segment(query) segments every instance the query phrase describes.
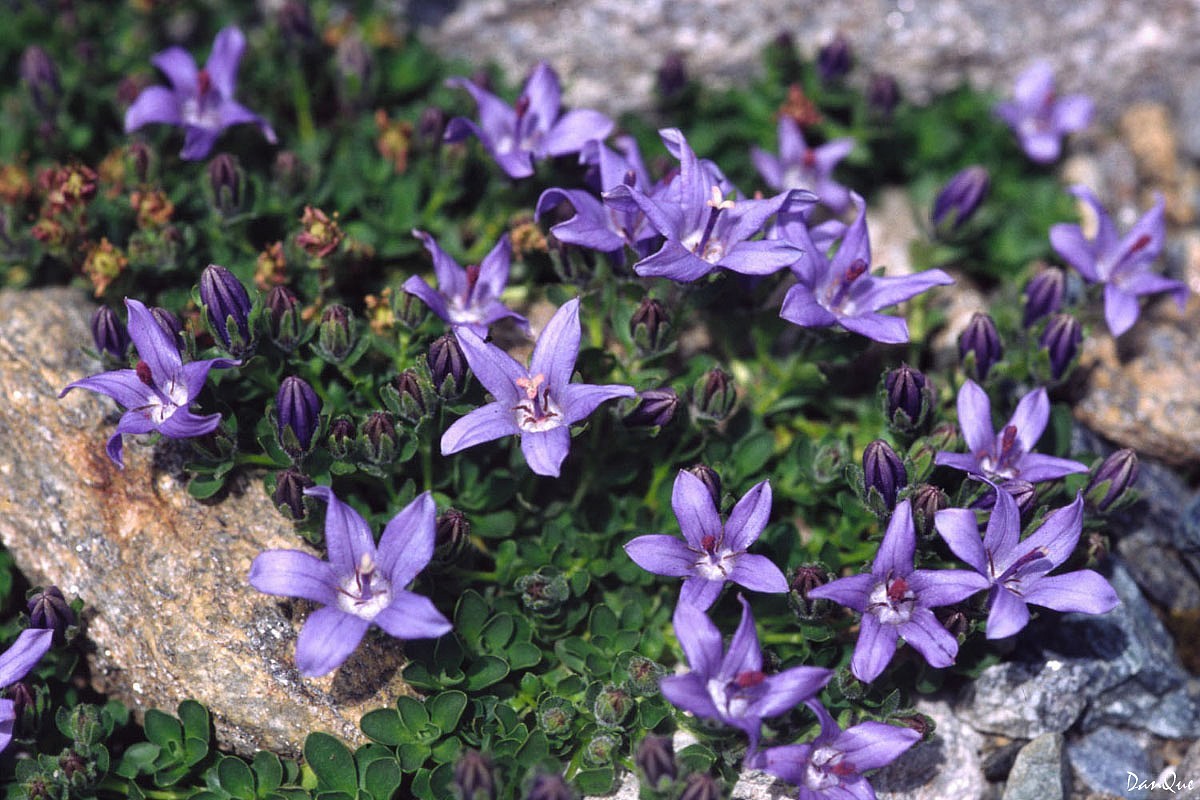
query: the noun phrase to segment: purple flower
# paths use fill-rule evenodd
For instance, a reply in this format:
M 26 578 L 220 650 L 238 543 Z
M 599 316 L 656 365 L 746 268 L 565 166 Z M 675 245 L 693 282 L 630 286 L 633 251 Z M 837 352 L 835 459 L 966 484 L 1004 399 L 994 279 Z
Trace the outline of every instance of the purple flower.
M 699 160 L 678 129 L 664 129 L 659 132 L 667 148 L 680 160 L 680 173 L 666 188 L 654 195 L 624 184 L 609 189 L 603 195 L 606 205 L 620 213 L 643 213 L 650 226 L 666 238 L 662 249 L 634 264 L 635 272 L 644 277 L 664 277 L 683 282 L 695 281 L 721 267 L 749 275 L 771 274 L 795 262 L 804 252 L 794 244 L 781 239 L 748 240 L 762 230 L 768 219 L 783 211 L 798 211 L 814 202 L 814 196 L 803 190 L 789 190 L 769 199 L 743 199 L 713 164 Z
M 1024 628 L 1029 619 L 1028 604 L 1059 610 L 1098 614 L 1109 612 L 1119 601 L 1115 591 L 1102 576 L 1091 570 L 1080 570 L 1053 576 L 1046 575 L 1064 562 L 1076 547 L 1082 531 L 1083 499 L 1078 494 L 1073 504 L 1053 511 L 1035 532 L 1022 540 L 1020 518 L 1016 502 L 1007 492 L 997 489 L 997 500 L 981 541 L 974 511 L 948 508 L 935 515 L 936 529 L 956 555 L 986 579 L 990 590 L 988 599 L 989 613 L 985 635 L 990 639 L 1009 637 Z
M 17 682 L 35 667 L 51 646 L 55 630 L 49 628 L 41 629 L 30 629 L 23 630 L 11 647 L 0 655 L 0 687 L 7 687 Z M 0 751 L 4 750 L 11 741 L 17 716 L 16 706 L 13 699 L 0 699 Z
M 1061 139 L 1063 135 L 1084 129 L 1091 121 L 1093 106 L 1091 99 L 1079 94 L 1059 97 L 1056 93 L 1053 71 L 1048 61 L 1038 61 L 1023 72 L 1016 80 L 1013 100 L 998 103 L 993 111 L 1014 130 L 1028 158 L 1040 163 L 1048 163 L 1057 159 L 1061 151 Z
M 579 299 L 575 298 L 562 306 L 551 319 L 536 342 L 528 370 L 493 344 L 487 343 L 466 329 L 456 329 L 456 335 L 472 371 L 495 400 L 457 420 L 446 430 L 441 439 L 441 455 L 450 455 L 478 444 L 511 435 L 520 436 L 522 451 L 531 469 L 537 474 L 556 477 L 569 450 L 570 425 L 590 415 L 600 403 L 613 398 L 635 396 L 633 387 L 621 385 L 602 386 L 570 383 L 580 345 L 581 329 L 578 315 Z
M 1186 303 L 1188 292 L 1186 285 L 1150 272 L 1150 264 L 1158 258 L 1164 243 L 1164 200 L 1161 194 L 1157 195 L 1155 205 L 1136 222 L 1124 236 L 1118 237 L 1113 221 L 1094 194 L 1083 185 L 1072 187 L 1071 192 L 1092 206 L 1097 218 L 1096 238 L 1086 240 L 1080 225 L 1056 224 L 1050 229 L 1050 241 L 1057 253 L 1080 273 L 1088 283 L 1104 284 L 1105 318 L 1112 336 L 1119 336 L 1130 328 L 1137 319 L 1139 311 L 1137 298 L 1142 295 L 1170 291 L 1181 311 Z
M 940 450 L 935 457 L 935 464 L 948 466 L 994 481 L 1003 481 L 1018 478 L 1031 484 L 1054 479 L 1073 473 L 1088 472 L 1087 467 L 1079 462 L 1031 452 L 1049 422 L 1050 404 L 1045 388 L 1039 388 L 1023 396 L 1007 424 L 997 434 L 992 427 L 990 400 L 982 388 L 973 381 L 967 380 L 958 393 L 957 406 L 960 428 L 969 450 L 965 455 Z
M 793 667 L 772 675 L 763 673 L 762 656 L 749 603 L 739 596 L 743 609 L 741 620 L 727 651 L 723 651 L 721 633 L 704 612 L 683 601 L 678 604 L 673 617 L 675 633 L 691 670 L 686 674 L 662 678 L 660 686 L 663 695 L 674 705 L 699 717 L 716 720 L 744 731 L 751 740 L 751 751 L 755 748 L 760 737 L 762 719 L 784 713 L 800 703 L 811 700 L 832 677 L 832 670 L 814 667 Z
M 812 742 L 768 748 L 759 752 L 749 759 L 748 766 L 763 770 L 799 787 L 798 800 L 875 800 L 874 791 L 862 772 L 887 766 L 922 738 L 914 729 L 870 721 L 863 722 L 842 731 L 824 706 L 814 700 L 807 703 L 820 719 L 821 732 Z
M 498 97 L 464 78 L 451 78 L 446 84 L 467 90 L 477 103 L 480 120 L 478 124 L 463 117 L 454 118 L 448 123 L 444 137 L 445 142 L 459 142 L 473 134 L 477 136 L 503 170 L 513 179 L 533 175 L 533 160 L 578 153 L 588 141 L 605 139 L 613 128 L 613 121 L 596 110 L 576 109 L 560 115 L 561 92 L 558 77 L 548 64 L 543 61 L 538 63 L 512 108 Z
M 862 613 L 860 633 L 851 662 L 851 671 L 860 680 L 869 683 L 879 676 L 890 661 L 900 637 L 920 653 L 931 666 L 941 668 L 954 663 L 958 647 L 957 639 L 944 628 L 930 609 L 955 603 L 987 587 L 988 581 L 981 576 L 968 570 L 915 570 L 913 564 L 916 540 L 910 501 L 905 500 L 897 505 L 880 546 L 870 573 L 841 578 L 809 591 L 809 597 L 832 600 Z
M 439 288 L 434 290 L 419 276 L 410 276 L 403 285 L 404 291 L 419 298 L 440 318 L 451 326 L 466 328 L 481 338 L 487 335 L 488 327 L 501 319 L 514 318 L 528 331 L 528 322 L 524 317 L 506 307 L 500 299 L 508 280 L 512 250 L 508 234 L 502 237 L 479 265 L 471 265 L 464 269 L 440 248 L 432 236 L 422 231 L 414 230 L 413 235 L 423 243 L 432 257 Z
M 906 320 L 877 313 L 882 309 L 907 300 L 935 286 L 953 284 L 953 279 L 942 270 L 932 269 L 918 274 L 898 277 L 883 277 L 870 274 L 871 256 L 863 198 L 853 192 L 851 196 L 859 215 L 846 230 L 832 260 L 826 257 L 824 250 L 814 244 L 805 226 L 793 226 L 788 235 L 805 251 L 805 256 L 790 267 L 799 280 L 785 295 L 780 314 L 782 318 L 803 327 L 825 327 L 839 324 L 847 330 L 883 343 L 901 343 L 909 341 Z
M 814 148 L 808 147 L 797 122 L 791 117 L 781 115 L 777 127 L 779 146 L 779 157 L 756 147 L 752 148 L 751 157 L 755 167 L 768 186 L 777 191 L 802 188 L 814 191 L 820 202 L 839 215 L 850 206 L 850 190 L 833 180 L 832 173 L 837 164 L 850 153 L 854 146 L 853 138 L 842 138 Z
M 701 480 L 686 470 L 680 470 L 674 483 L 672 505 L 685 542 L 673 536 L 658 534 L 637 537 L 625 545 L 626 552 L 639 566 L 655 574 L 685 578 L 679 601 L 705 611 L 714 603 L 727 580 L 756 591 L 780 593 L 788 591 L 787 581 L 780 569 L 765 556 L 750 554 L 746 550 L 761 534 L 769 518 L 772 501 L 771 487 L 766 480 L 756 484 L 737 503 L 723 526 L 712 494 Z
M 220 425 L 220 414 L 197 416 L 188 409 L 203 388 L 210 369 L 240 366 L 240 362 L 220 358 L 196 361 L 184 365 L 178 348 L 141 301 L 126 298 L 129 333 L 140 359 L 135 369 L 120 369 L 98 374 L 73 382 L 61 391 L 60 398 L 74 388 L 83 388 L 111 397 L 127 409 L 105 448 L 113 462 L 123 469 L 122 435 L 158 432 L 170 438 L 188 438 L 210 433 Z
M 317 486 L 305 490 L 305 494 L 327 501 L 325 533 L 328 562 L 298 550 L 270 550 L 259 554 L 252 563 L 248 579 L 253 588 L 268 594 L 302 598 L 325 606 L 310 614 L 297 639 L 295 662 L 302 674 L 311 677 L 323 676 L 339 667 L 355 650 L 372 622 L 398 639 L 437 638 L 450 631 L 452 626 L 429 599 L 404 589 L 430 561 L 434 550 L 436 506 L 429 492 L 423 492 L 388 523 L 377 548 L 367 523 L 354 509 L 338 500 L 329 487 Z
M 198 71 L 191 55 L 178 47 L 171 47 L 154 56 L 151 62 L 166 75 L 171 84 L 172 89 L 156 86 L 144 89 L 127 111 L 125 118 L 125 131 L 129 133 L 151 123 L 159 123 L 183 126 L 185 130 L 185 142 L 180 157 L 186 160 L 198 160 L 207 157 L 217 137 L 229 126 L 244 123 L 256 124 L 270 144 L 276 142 L 275 132 L 263 119 L 234 100 L 236 74 L 245 46 L 245 37 L 239 29 L 231 26 L 221 30 L 215 39 L 212 51 L 204 69 Z

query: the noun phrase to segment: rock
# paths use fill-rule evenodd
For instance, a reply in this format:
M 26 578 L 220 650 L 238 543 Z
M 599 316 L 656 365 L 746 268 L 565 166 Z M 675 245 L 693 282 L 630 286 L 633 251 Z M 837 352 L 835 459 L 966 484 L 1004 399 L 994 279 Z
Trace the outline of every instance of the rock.
M 1148 690 L 1135 679 L 1123 683 L 1097 696 L 1083 719 L 1082 728 L 1088 730 L 1109 726 L 1119 726 L 1143 730 L 1161 737 L 1175 739 L 1200 739 L 1200 685 L 1182 686 L 1165 694 Z
M 1200 800 L 1200 741 L 1195 741 L 1188 749 L 1177 765 L 1163 767 L 1156 779 L 1161 787 L 1173 797 L 1190 800 Z
M 932 738 L 913 747 L 890 765 L 879 770 L 869 778 L 880 800 L 942 800 L 949 798 L 976 800 L 984 796 L 987 784 L 983 777 L 980 756 L 983 737 L 957 717 L 946 700 L 921 698 L 915 704 L 916 711 L 934 718 L 936 728 Z
M 1068 777 L 1064 755 L 1062 734 L 1048 733 L 1036 738 L 1023 747 L 1017 756 L 1009 775 L 1003 794 L 1003 800 L 1061 800 L 1068 795 Z
M 1182 152 L 1186 157 L 1195 160 L 1200 160 L 1200 86 L 1193 82 L 1182 87 L 1177 104 L 1177 129 L 1179 136 L 1179 145 Z
M 731 800 L 784 800 L 794 796 L 796 789 L 789 784 L 767 773 L 756 770 L 750 770 L 740 775 L 730 794 Z
M 902 276 L 911 274 L 915 271 L 910 255 L 910 244 L 927 236 L 917 225 L 917 214 L 909 192 L 901 187 L 887 187 L 881 191 L 877 200 L 867 209 L 867 225 L 871 235 L 871 252 L 872 268 L 884 267 L 888 276 Z M 919 265 L 919 269 L 925 269 L 930 265 Z
M 1119 730 L 1111 728 L 1101 728 L 1066 746 L 1071 765 L 1082 784 L 1095 791 L 1140 800 L 1151 796 L 1148 790 L 1129 786 L 1129 772 L 1138 778 L 1135 783 L 1142 780 L 1153 780 L 1157 774 L 1143 746 L 1133 737 Z
M 403 662 L 396 642 L 373 637 L 344 668 L 321 680 L 303 679 L 293 665 L 295 635 L 305 614 L 300 604 L 259 594 L 245 582 L 251 559 L 263 549 L 301 546 L 255 480 L 247 481 L 222 502 L 206 505 L 192 499 L 181 482 L 177 447 L 148 447 L 135 437 L 126 437 L 126 470 L 117 470 L 103 450 L 117 417 L 111 399 L 79 390 L 58 401 L 58 392 L 70 381 L 99 370 L 98 365 L 80 352 L 80 342 L 90 342 L 88 319 L 91 308 L 79 293 L 64 288 L 24 292 L 0 291 L 0 394 L 8 400 L 0 406 L 0 537 L 31 582 L 57 584 L 68 594 L 83 597 L 90 646 L 88 660 L 94 687 L 141 711 L 153 707 L 173 711 L 183 698 L 195 698 L 211 708 L 219 743 L 245 754 L 261 747 L 295 755 L 308 731 L 327 730 L 351 742 L 363 741 L 357 722 L 366 710 L 392 703 L 405 689 L 398 675 Z
M 1121 135 L 1136 159 L 1139 171 L 1146 184 L 1165 195 L 1167 219 L 1176 224 L 1185 225 L 1195 221 L 1195 211 L 1187 194 L 1183 189 L 1177 152 L 1178 148 L 1170 111 L 1164 104 L 1153 102 L 1141 102 L 1130 107 L 1120 116 L 1119 125 Z

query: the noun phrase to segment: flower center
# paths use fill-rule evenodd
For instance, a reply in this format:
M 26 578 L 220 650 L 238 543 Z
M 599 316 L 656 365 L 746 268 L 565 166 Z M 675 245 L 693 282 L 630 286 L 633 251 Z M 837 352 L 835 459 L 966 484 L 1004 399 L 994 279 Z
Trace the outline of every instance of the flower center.
M 859 258 L 854 260 L 843 274 L 831 283 L 826 293 L 827 301 L 827 307 L 831 309 L 840 309 L 846 301 L 854 283 L 866 273 L 869 265 L 864 259 Z
M 875 614 L 880 624 L 899 625 L 908 622 L 916 605 L 916 596 L 903 577 L 897 576 L 878 583 L 871 591 L 867 611 Z
M 695 254 L 709 263 L 716 263 L 725 255 L 725 245 L 720 241 L 711 241 L 720 213 L 735 207 L 734 201 L 724 198 L 718 186 L 712 185 L 710 199 L 705 202 L 710 209 L 705 227 L 697 238 L 694 233 L 681 242 Z
M 196 95 L 183 100 L 181 107 L 181 115 L 185 123 L 190 125 L 211 130 L 219 129 L 221 125 L 221 116 L 220 111 L 222 98 L 219 90 L 213 85 L 211 77 L 207 70 L 203 69 L 197 73 Z
M 710 679 L 707 683 L 707 689 L 716 707 L 728 719 L 739 719 L 744 717 L 749 706 L 763 695 L 767 688 L 765 684 L 766 676 L 762 671 L 748 670 L 738 673 L 732 680 Z
M 844 779 L 858 773 L 852 764 L 845 759 L 845 753 L 833 747 L 823 746 L 814 749 L 810 757 L 804 780 L 806 787 L 814 791 L 822 791 L 841 785 Z
M 1039 571 L 1045 572 L 1050 568 L 1048 551 L 1043 547 L 1037 547 L 1023 555 L 1011 564 L 996 580 L 1016 595 L 1022 596 L 1022 580 L 1030 574 Z M 989 552 L 989 563 L 990 571 L 994 572 L 991 555 Z
M 990 477 L 1009 479 L 1017 477 L 1020 473 L 1018 463 L 1025 452 L 1017 440 L 1017 427 L 1008 424 L 997 437 L 992 451 L 979 452 L 976 457 L 982 470 Z
M 364 553 L 353 574 L 343 579 L 337 591 L 337 607 L 344 612 L 370 621 L 391 602 L 391 586 L 387 578 L 377 572 L 373 557 L 368 553 Z
M 516 423 L 521 430 L 527 432 L 539 432 L 556 428 L 563 424 L 561 407 L 551 398 L 549 386 L 541 386 L 545 381 L 545 375 L 540 373 L 534 376 L 517 378 L 515 382 L 525 395 L 525 400 L 512 408 L 516 415 Z
M 146 361 L 139 361 L 135 368 L 135 372 L 140 381 L 154 393 L 145 404 L 133 409 L 142 413 L 155 425 L 160 425 L 173 415 L 179 408 L 187 406 L 191 399 L 188 394 L 186 383 L 175 376 L 168 380 L 165 386 L 158 386 L 150 366 Z

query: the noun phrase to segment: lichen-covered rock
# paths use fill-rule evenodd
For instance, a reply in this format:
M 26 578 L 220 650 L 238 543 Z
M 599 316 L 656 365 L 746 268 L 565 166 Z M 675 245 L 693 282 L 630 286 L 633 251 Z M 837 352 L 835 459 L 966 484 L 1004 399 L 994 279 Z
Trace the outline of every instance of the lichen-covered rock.
M 308 731 L 325 730 L 351 741 L 362 740 L 357 723 L 364 711 L 390 703 L 405 690 L 399 675 L 403 657 L 396 641 L 368 635 L 365 646 L 340 670 L 323 679 L 304 679 L 293 666 L 295 635 L 307 611 L 301 604 L 261 595 L 245 582 L 252 558 L 263 549 L 301 546 L 256 480 L 248 480 L 218 504 L 203 504 L 189 497 L 179 472 L 178 449 L 166 444 L 153 449 L 131 436 L 126 443 L 126 470 L 119 470 L 105 455 L 104 444 L 116 421 L 116 406 L 110 399 L 81 390 L 56 399 L 65 384 L 99 369 L 79 348 L 90 340 L 88 318 L 92 308 L 77 291 L 58 289 L 0 294 L 0 425 L 0 538 L 33 583 L 54 583 L 84 600 L 93 685 L 140 710 L 155 707 L 173 712 L 182 699 L 195 698 L 211 709 L 220 744 L 244 753 L 263 748 L 295 754 Z

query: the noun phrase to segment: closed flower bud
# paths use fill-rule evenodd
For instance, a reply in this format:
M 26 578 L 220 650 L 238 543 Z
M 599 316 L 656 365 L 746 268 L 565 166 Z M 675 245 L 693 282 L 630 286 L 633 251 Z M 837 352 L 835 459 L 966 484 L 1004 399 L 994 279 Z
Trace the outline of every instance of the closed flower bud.
M 1009 479 L 998 484 L 999 488 L 1012 496 L 1017 505 L 1020 516 L 1027 517 L 1033 510 L 1037 502 L 1037 490 L 1035 485 L 1027 481 L 1016 479 Z M 980 510 L 991 510 L 995 507 L 996 497 L 995 491 L 989 486 L 981 496 L 970 504 L 970 508 Z
M 576 716 L 576 710 L 571 700 L 560 696 L 551 695 L 543 699 L 539 704 L 536 714 L 538 726 L 550 737 L 561 741 L 571 734 L 572 723 Z
M 835 35 L 833 39 L 818 50 L 816 61 L 817 70 L 822 82 L 827 84 L 839 82 L 849 73 L 853 66 L 853 54 L 848 39 L 840 32 Z
M 91 331 L 96 349 L 102 356 L 117 362 L 122 362 L 126 361 L 130 340 L 126 327 L 121 321 L 116 312 L 109 306 L 100 306 L 91 317 Z
M 938 614 L 938 620 L 945 629 L 961 643 L 963 642 L 970 629 L 970 621 L 964 613 L 959 610 L 943 609 L 942 613 Z
M 892 75 L 884 73 L 873 73 L 870 77 L 866 92 L 866 100 L 868 108 L 878 117 L 884 120 L 890 120 L 900 99 L 900 93 L 898 84 Z
M 202 273 L 200 281 L 200 293 L 201 301 L 211 333 L 234 358 L 240 358 L 252 351 L 255 342 L 250 325 L 251 301 L 243 284 L 228 269 L 211 263 Z
M 367 98 L 371 75 L 373 70 L 373 61 L 371 53 L 360 36 L 350 35 L 341 39 L 335 48 L 334 61 L 341 78 L 338 84 L 338 92 L 343 105 L 351 108 Z
M 348 357 L 355 344 L 357 339 L 351 310 L 344 305 L 332 304 L 323 311 L 319 324 L 317 350 L 322 357 L 333 363 L 340 363 Z
M 446 334 L 432 341 L 427 356 L 427 361 L 434 388 L 438 395 L 447 400 L 458 398 L 464 392 L 467 384 L 468 368 L 465 356 L 455 337 L 451 334 Z
M 605 726 L 614 727 L 620 726 L 629 715 L 635 704 L 631 695 L 625 690 L 617 686 L 607 685 L 599 692 L 593 704 L 593 713 L 598 724 Z
M 721 480 L 717 472 L 707 465 L 698 463 L 686 469 L 687 471 L 697 478 L 704 484 L 713 500 L 715 506 L 719 509 L 721 504 L 722 492 L 722 485 Z
M 454 562 L 469 545 L 471 526 L 464 513 L 456 509 L 449 508 L 436 519 L 434 560 L 443 564 Z
M 679 796 L 679 800 L 723 800 L 725 795 L 716 779 L 705 773 L 694 773 L 688 776 L 685 788 Z
M 675 51 L 667 54 L 656 73 L 656 88 L 660 98 L 668 101 L 678 96 L 688 86 L 688 78 L 685 57 L 681 52 Z
M 415 295 L 403 291 L 392 294 L 391 299 L 392 312 L 395 323 L 404 329 L 414 330 L 422 325 L 429 315 L 429 307 Z
M 433 398 L 426 380 L 417 369 L 410 368 L 401 372 L 392 383 L 384 385 L 383 394 L 385 404 L 400 417 L 414 423 L 424 418 L 428 414 Z
M 821 598 L 810 598 L 809 593 L 832 580 L 833 576 L 823 564 L 807 564 L 797 567 L 789 578 L 789 605 L 801 621 L 815 621 L 823 618 L 831 607 L 831 602 Z
M 1024 292 L 1025 302 L 1023 316 L 1023 325 L 1026 329 L 1041 318 L 1060 311 L 1063 305 L 1066 287 L 1066 277 L 1064 272 L 1057 268 L 1047 268 L 1032 278 L 1027 285 Z
M 649 390 L 639 393 L 639 400 L 634 409 L 623 419 L 626 425 L 632 427 L 664 427 L 673 419 L 680 404 L 680 400 L 675 390 L 668 388 Z
M 672 741 L 669 737 L 646 735 L 639 744 L 634 759 L 645 783 L 651 790 L 661 788 L 664 783 L 669 783 L 675 779 L 678 773 Z
M 933 396 L 931 384 L 925 375 L 905 364 L 887 373 L 884 380 L 884 409 L 889 425 L 899 433 L 912 434 L 923 428 L 930 418 L 933 406 Z
M 331 455 L 336 460 L 347 460 L 353 451 L 357 433 L 355 424 L 350 418 L 342 416 L 333 420 L 329 427 L 327 438 L 327 445 Z
M 863 454 L 864 496 L 869 502 L 872 491 L 878 492 L 885 508 L 889 511 L 895 507 L 898 492 L 907 485 L 907 474 L 901 459 L 889 445 L 882 440 L 875 440 L 866 447 Z
M 563 777 L 557 774 L 541 774 L 534 777 L 525 800 L 576 800 L 577 796 Z
M 1102 512 L 1108 511 L 1116 503 L 1125 497 L 1128 490 L 1136 483 L 1139 473 L 1139 462 L 1136 453 L 1130 448 L 1118 450 L 1109 455 L 1094 471 L 1084 492 L 1085 498 L 1091 506 Z
M 30 595 L 27 602 L 27 607 L 30 619 L 30 627 L 53 630 L 55 634 L 61 636 L 68 626 L 76 624 L 77 620 L 75 613 L 58 587 L 51 585 L 37 591 Z
M 416 145 L 420 150 L 430 152 L 435 151 L 440 148 L 447 121 L 446 114 L 444 110 L 436 106 L 428 106 L 422 112 L 418 120 L 416 132 Z
M 1039 340 L 1040 348 L 1048 354 L 1052 380 L 1059 380 L 1065 375 L 1078 354 L 1079 346 L 1082 340 L 1082 329 L 1079 321 L 1067 313 L 1059 313 L 1051 316 Z
M 13 714 L 19 721 L 26 709 L 36 709 L 36 695 L 31 685 L 25 681 L 19 681 L 4 689 L 4 696 L 13 702 Z
M 393 461 L 396 453 L 397 435 L 394 422 L 390 414 L 380 411 L 370 413 L 359 431 L 357 442 L 359 454 L 368 462 L 377 465 L 387 464 Z
M 975 311 L 959 339 L 960 358 L 966 371 L 971 377 L 980 382 L 984 381 L 993 366 L 1002 359 L 1003 349 L 994 320 L 987 314 Z
M 935 533 L 934 522 L 936 513 L 949 507 L 950 503 L 947 493 L 939 487 L 929 484 L 921 484 L 914 489 L 911 495 L 911 504 L 914 527 L 918 536 L 928 539 Z
M 626 668 L 628 675 L 626 686 L 636 696 L 658 695 L 660 679 L 666 672 L 665 668 L 653 660 L 640 655 L 631 655 Z
M 664 306 L 660 301 L 648 297 L 643 299 L 630 319 L 630 333 L 638 349 L 645 354 L 653 354 L 661 351 L 667 339 L 671 324 Z
M 946 422 L 936 424 L 929 434 L 914 441 L 908 450 L 906 460 L 910 468 L 910 477 L 915 484 L 925 481 L 933 471 L 937 452 L 956 450 L 959 440 L 956 426 Z
M 314 434 L 319 426 L 320 401 L 312 387 L 302 379 L 296 376 L 289 376 L 282 381 L 276 396 L 277 436 L 280 447 L 294 459 L 299 459 L 310 451 Z
M 213 207 L 219 214 L 226 217 L 234 215 L 241 210 L 243 201 L 244 173 L 235 157 L 227 153 L 221 153 L 210 160 L 207 166 L 208 185 L 212 195 Z
M 178 316 L 166 309 L 158 306 L 154 306 L 149 310 L 154 321 L 173 343 L 178 347 L 180 344 L 180 338 L 183 331 L 183 325 Z
M 893 720 L 916 732 L 921 735 L 922 739 L 926 739 L 932 735 L 936 727 L 935 721 L 927 715 L 919 713 L 904 717 L 894 717 Z
M 736 390 L 731 376 L 722 370 L 713 368 L 700 377 L 693 388 L 693 401 L 697 415 L 702 418 L 719 422 L 729 416 L 736 402 Z
M 849 453 L 844 442 L 837 440 L 819 446 L 810 465 L 813 480 L 819 484 L 828 484 L 843 477 L 849 459 Z
M 280 513 L 294 522 L 300 522 L 305 520 L 312 514 L 311 501 L 304 494 L 304 490 L 315 485 L 312 480 L 295 468 L 289 468 L 276 475 L 276 487 L 272 496 L 273 501 Z
M 945 234 L 956 230 L 972 217 L 987 195 L 990 183 L 989 174 L 983 166 L 974 165 L 961 170 L 949 180 L 936 197 L 931 214 L 931 221 L 935 231 Z
M 274 286 L 267 295 L 265 303 L 268 333 L 273 343 L 286 353 L 290 353 L 299 342 L 302 334 L 301 310 L 298 299 L 293 292 L 283 286 Z
M 300 0 L 285 0 L 278 8 L 276 15 L 277 23 L 286 40 L 294 44 L 306 44 L 312 41 L 315 36 L 312 16 L 307 3 Z
M 494 800 L 496 796 L 495 768 L 491 758 L 475 749 L 465 749 L 460 755 L 453 769 L 453 778 L 460 800 Z
M 516 581 L 515 588 L 521 595 L 522 603 L 526 609 L 543 618 L 550 619 L 558 615 L 571 595 L 568 580 L 554 568 L 542 568 L 536 572 L 523 576 Z
M 600 732 L 593 735 L 584 748 L 584 758 L 588 763 L 599 766 L 612 763 L 615 754 L 619 749 L 621 741 L 620 736 L 607 732 Z
M 24 50 L 19 60 L 18 71 L 29 92 L 35 109 L 44 117 L 49 117 L 55 112 L 61 92 L 61 87 L 58 70 L 45 50 L 35 45 L 31 45 Z

